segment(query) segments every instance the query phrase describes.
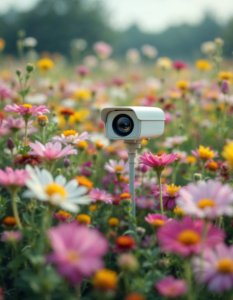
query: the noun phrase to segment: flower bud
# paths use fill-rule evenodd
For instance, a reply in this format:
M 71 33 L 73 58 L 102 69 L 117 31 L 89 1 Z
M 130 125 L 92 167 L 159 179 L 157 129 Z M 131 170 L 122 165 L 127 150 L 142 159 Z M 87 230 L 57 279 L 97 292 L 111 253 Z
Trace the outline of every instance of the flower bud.
M 198 173 L 195 173 L 194 175 L 194 179 L 196 182 L 202 180 L 202 174 Z
M 66 158 L 63 160 L 63 164 L 65 168 L 68 168 L 70 165 L 70 159 Z
M 16 71 L 17 76 L 20 76 L 21 75 L 21 71 L 22 70 L 18 69 Z
M 127 272 L 136 272 L 139 268 L 139 264 L 137 259 L 132 254 L 126 253 L 119 256 L 117 262 L 120 269 Z
M 18 38 L 20 39 L 24 39 L 26 35 L 26 32 L 23 30 L 19 30 L 18 33 Z
M 7 146 L 11 151 L 14 147 L 14 143 L 12 139 L 10 138 L 8 138 L 7 142 Z
M 218 47 L 222 47 L 224 45 L 224 41 L 220 38 L 215 38 L 215 43 Z
M 229 86 L 227 80 L 223 80 L 221 87 L 221 91 L 225 94 L 229 93 Z
M 149 169 L 150 168 L 146 165 L 142 165 L 140 169 L 140 170 L 142 173 L 146 173 Z
M 56 169 L 56 174 L 59 175 L 62 173 L 62 170 L 59 168 Z
M 220 175 L 225 177 L 229 175 L 230 173 L 230 167 L 227 163 L 223 163 L 220 168 Z
M 28 63 L 26 67 L 26 71 L 29 73 L 31 73 L 34 69 L 34 65 L 30 63 Z
M 132 201 L 132 196 L 128 193 L 124 193 L 120 195 L 120 205 L 124 206 L 128 206 L 131 205 Z
M 42 127 L 46 127 L 48 124 L 49 123 L 48 118 L 46 115 L 41 115 L 43 116 L 38 116 L 37 121 L 39 126 Z

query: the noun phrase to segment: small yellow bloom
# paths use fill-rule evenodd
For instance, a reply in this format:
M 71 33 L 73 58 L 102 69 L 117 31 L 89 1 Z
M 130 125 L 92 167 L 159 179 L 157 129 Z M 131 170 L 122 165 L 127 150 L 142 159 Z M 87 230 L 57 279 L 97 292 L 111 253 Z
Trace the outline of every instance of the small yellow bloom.
M 228 84 L 231 84 L 232 83 L 233 73 L 225 71 L 223 71 L 219 73 L 218 76 L 218 77 L 220 81 L 227 80 Z
M 189 87 L 189 82 L 184 80 L 181 80 L 177 82 L 176 85 L 180 90 L 187 90 Z
M 114 217 L 112 219 L 111 217 L 108 221 L 108 225 L 111 227 L 115 227 L 119 226 L 119 219 Z
M 148 144 L 148 140 L 144 139 L 143 138 L 141 146 L 143 147 L 147 145 Z
M 5 46 L 5 40 L 1 38 L 0 39 L 0 52 L 4 50 Z
M 85 214 L 79 214 L 78 216 L 77 214 L 76 220 L 77 220 L 79 224 L 90 224 L 91 222 L 91 217 L 89 215 Z
M 202 71 L 206 71 L 210 70 L 212 66 L 211 65 L 209 61 L 208 60 L 204 60 L 204 59 L 202 60 L 197 60 L 195 64 L 197 68 L 198 69 Z
M 65 130 L 67 131 L 63 131 L 63 135 L 66 137 L 73 136 L 77 133 L 76 132 L 75 130 Z
M 118 277 L 116 272 L 109 269 L 101 269 L 95 273 L 93 280 L 93 283 L 94 287 L 98 289 L 103 291 L 116 290 L 118 285 Z
M 226 160 L 232 169 L 233 167 L 233 142 L 231 142 L 225 145 L 221 154 L 224 159 L 226 159 Z
M 72 97 L 77 100 L 90 100 L 91 98 L 91 92 L 89 90 L 85 89 L 79 89 L 81 90 L 77 90 L 74 92 Z
M 87 118 L 89 115 L 89 111 L 87 110 L 80 110 L 76 112 L 70 117 L 69 122 L 71 124 L 79 123 L 83 123 Z
M 45 72 L 53 68 L 54 68 L 54 64 L 52 60 L 48 58 L 44 58 L 40 59 L 37 63 L 37 67 L 38 67 L 40 71 Z
M 81 141 L 79 142 L 78 142 L 76 146 L 78 146 L 76 147 L 82 150 L 86 149 L 88 147 L 88 143 L 85 141 Z
M 196 163 L 197 161 L 196 157 L 192 156 L 187 156 L 186 159 L 187 163 L 192 164 Z
M 171 69 L 172 67 L 172 63 L 171 59 L 170 59 L 166 57 L 162 57 L 158 59 L 157 62 L 157 66 L 162 69 L 165 70 Z
M 169 185 L 165 184 L 166 188 L 166 192 L 172 197 L 178 192 L 181 187 L 182 186 L 176 186 L 173 184 Z
M 215 157 L 215 152 L 208 147 L 203 147 L 205 146 L 200 145 L 198 151 L 198 155 L 202 160 L 206 161 L 211 159 Z
M 93 204 L 89 206 L 89 209 L 92 213 L 93 212 L 97 210 L 97 205 Z
M 180 207 L 176 206 L 173 211 L 175 214 L 182 216 L 186 215 L 185 214 Z

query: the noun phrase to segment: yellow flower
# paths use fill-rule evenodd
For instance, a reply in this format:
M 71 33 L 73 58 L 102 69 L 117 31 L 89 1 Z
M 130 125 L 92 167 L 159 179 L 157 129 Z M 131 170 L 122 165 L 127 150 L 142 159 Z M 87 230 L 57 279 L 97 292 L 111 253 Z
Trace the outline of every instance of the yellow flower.
M 85 186 L 89 189 L 91 189 L 93 186 L 93 182 L 92 182 L 85 176 L 76 176 L 75 178 L 78 182 L 80 187 L 81 186 Z
M 79 89 L 81 90 L 76 90 L 73 94 L 73 98 L 77 100 L 87 100 L 91 99 L 91 92 L 89 90 L 85 89 Z
M 111 227 L 115 227 L 119 226 L 119 219 L 114 217 L 112 219 L 111 217 L 108 221 L 108 225 Z
M 95 273 L 93 280 L 93 283 L 94 287 L 100 290 L 104 291 L 115 290 L 117 289 L 118 281 L 117 273 L 116 272 L 109 269 L 101 269 Z
M 226 160 L 232 169 L 233 167 L 233 142 L 231 142 L 225 145 L 221 154 L 224 159 L 226 159 Z
M 162 57 L 158 59 L 157 62 L 157 66 L 162 69 L 165 70 L 171 69 L 172 67 L 172 63 L 171 59 L 170 59 L 166 57 Z
M 39 71 L 45 72 L 53 68 L 54 68 L 54 64 L 52 60 L 48 58 L 42 58 L 44 59 L 40 59 L 37 63 L 37 67 L 41 70 Z
M 1 38 L 0 39 L 0 52 L 4 50 L 5 46 L 5 40 Z
M 77 214 L 76 220 L 77 220 L 79 224 L 90 224 L 91 222 L 91 217 L 89 215 L 85 214 L 79 214 L 78 216 Z
M 206 71 L 210 70 L 212 66 L 211 65 L 209 61 L 208 60 L 200 59 L 202 60 L 197 60 L 195 64 L 197 68 L 198 69 L 202 71 Z
M 87 110 L 80 110 L 76 112 L 71 116 L 70 115 L 69 122 L 70 124 L 79 123 L 81 123 L 85 121 L 89 115 L 89 111 Z
M 232 83 L 232 79 L 233 75 L 231 72 L 223 71 L 224 72 L 220 72 L 218 75 L 218 77 L 220 81 L 227 80 L 228 84 L 231 84 Z
M 180 207 L 176 206 L 173 211 L 175 214 L 182 216 L 186 215 L 185 214 Z
M 187 90 L 189 87 L 189 82 L 184 80 L 181 80 L 177 82 L 176 85 L 179 89 L 183 90 Z
M 148 144 L 148 140 L 143 139 L 142 142 L 141 146 L 143 147 L 147 145 Z
M 89 206 L 89 210 L 92 212 L 96 211 L 97 207 L 97 205 L 93 204 Z
M 76 147 L 82 150 L 86 149 L 88 147 L 88 143 L 85 141 L 81 141 L 79 142 L 78 142 L 76 146 L 78 146 Z
M 178 192 L 181 187 L 182 186 L 176 186 L 173 184 L 169 185 L 165 184 L 166 188 L 166 192 L 168 193 L 170 197 L 172 197 Z
M 187 163 L 192 164 L 196 163 L 197 161 L 196 157 L 192 156 L 187 156 L 186 159 Z
M 205 146 L 200 145 L 198 151 L 198 155 L 202 160 L 206 161 L 211 159 L 215 157 L 215 152 L 208 147 L 203 147 Z

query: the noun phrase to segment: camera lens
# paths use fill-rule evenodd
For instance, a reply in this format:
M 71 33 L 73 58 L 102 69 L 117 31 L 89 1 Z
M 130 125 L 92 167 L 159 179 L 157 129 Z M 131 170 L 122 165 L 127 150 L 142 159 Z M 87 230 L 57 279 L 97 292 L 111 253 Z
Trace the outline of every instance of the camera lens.
M 125 136 L 129 135 L 132 131 L 134 127 L 134 123 L 131 117 L 125 114 L 121 114 L 117 116 L 116 116 L 113 121 L 113 129 L 116 134 L 120 136 Z

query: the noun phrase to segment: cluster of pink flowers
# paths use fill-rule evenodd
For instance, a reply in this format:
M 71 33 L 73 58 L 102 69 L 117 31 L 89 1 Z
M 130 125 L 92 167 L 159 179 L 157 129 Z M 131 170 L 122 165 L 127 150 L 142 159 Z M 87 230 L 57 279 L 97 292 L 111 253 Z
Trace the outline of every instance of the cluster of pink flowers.
M 16 104 L 11 105 L 7 104 L 4 110 L 8 112 L 11 112 L 23 115 L 23 116 L 26 114 L 30 114 L 34 116 L 34 117 L 38 115 L 42 115 L 50 112 L 47 108 L 47 107 L 43 105 L 41 106 L 32 106 L 27 104 L 18 106 L 17 104 Z
M 21 170 L 17 170 L 19 169 L 13 170 L 12 168 L 8 167 L 7 166 L 4 173 L 4 171 L 0 169 L 0 185 L 6 186 L 9 187 L 20 187 L 25 186 L 25 182 L 29 177 L 28 173 L 23 169 Z

